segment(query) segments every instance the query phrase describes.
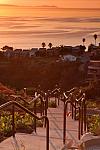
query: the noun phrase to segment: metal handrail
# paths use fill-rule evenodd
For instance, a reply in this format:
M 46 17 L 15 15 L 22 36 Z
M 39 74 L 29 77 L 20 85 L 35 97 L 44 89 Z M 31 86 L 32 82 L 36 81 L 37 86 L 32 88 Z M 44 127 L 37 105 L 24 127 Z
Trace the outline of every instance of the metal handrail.
M 75 98 L 75 101 L 72 101 L 71 99 L 73 95 L 73 93 L 70 93 L 68 97 L 67 97 L 65 93 L 64 95 L 66 99 L 66 101 L 64 107 L 64 115 L 63 130 L 63 142 L 65 145 L 66 131 L 66 112 L 68 103 L 70 103 L 72 107 L 72 118 L 73 120 L 73 115 L 74 111 L 73 113 L 73 107 L 75 110 L 75 116 L 74 116 L 76 120 L 76 111 L 78 108 L 79 112 L 79 126 L 78 130 L 79 128 L 78 133 L 78 137 L 80 140 L 80 137 L 83 133 L 83 122 L 84 124 L 84 131 L 86 131 L 86 108 L 85 97 L 85 93 L 82 94 L 80 98 L 79 96 L 79 99 L 76 100 Z
M 78 88 L 76 87 L 73 88 L 68 91 L 64 92 L 63 91 L 64 103 L 65 105 L 65 103 L 70 97 L 71 95 L 72 97 L 73 92 Z
M 67 106 L 69 102 L 72 106 L 72 107 L 76 108 L 75 107 L 75 105 L 69 100 L 67 101 L 66 101 L 64 109 L 64 115 L 63 128 L 63 144 L 65 144 L 66 136 L 66 116 Z M 80 110 L 79 111 L 79 124 L 78 133 L 78 137 L 80 140 L 81 127 L 81 111 L 80 107 L 77 107 L 76 109 Z
M 39 94 L 37 95 L 39 96 L 37 96 L 29 102 L 26 101 L 22 96 L 18 95 L 19 96 L 15 95 L 12 95 L 10 96 L 16 99 L 19 98 L 24 102 L 29 105 L 31 104 L 40 97 L 42 96 Z
M 68 94 L 73 92 L 78 88 L 76 87 L 73 88 L 65 92 L 65 93 L 69 93 Z
M 15 111 L 15 106 L 19 107 L 20 108 L 25 111 L 25 112 L 29 114 L 33 117 L 38 120 L 42 120 L 45 119 L 46 123 L 46 150 L 49 150 L 49 121 L 47 116 L 37 117 L 39 116 L 37 116 L 29 110 L 20 104 L 15 101 L 10 101 L 0 106 L 0 110 L 1 110 L 7 107 L 12 105 L 12 133 L 14 138 L 15 136 L 15 121 L 14 117 L 15 119 L 14 115 Z
M 45 99 L 44 101 L 42 97 L 39 93 L 38 96 L 37 96 L 34 98 L 29 102 L 27 102 L 24 98 L 19 95 L 18 96 L 16 95 L 11 95 L 11 97 L 13 97 L 16 101 L 19 97 L 25 104 L 30 105 L 36 101 L 39 99 L 37 98 L 40 98 L 42 106 L 43 113 L 44 115 L 44 109 L 45 111 L 46 112 L 46 108 L 44 107 L 45 103 L 44 105 L 45 101 Z M 41 111 L 41 115 L 42 117 L 42 113 Z M 35 103 L 35 105 L 36 105 L 36 104 Z M 46 114 L 46 113 L 45 113 L 45 114 Z

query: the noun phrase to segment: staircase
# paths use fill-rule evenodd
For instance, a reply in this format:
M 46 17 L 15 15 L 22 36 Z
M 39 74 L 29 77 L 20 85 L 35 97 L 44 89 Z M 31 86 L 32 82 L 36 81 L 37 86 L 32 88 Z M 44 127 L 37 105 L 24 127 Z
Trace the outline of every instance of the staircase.
M 7 139 L 0 143 L 0 150 L 46 150 L 46 130 L 45 128 L 37 128 L 37 132 L 35 134 L 34 132 L 31 134 L 20 133 L 16 133 L 16 134 L 15 138 L 11 137 Z M 64 104 L 61 100 L 60 103 L 58 107 L 56 108 L 48 108 L 47 114 L 49 121 L 49 150 L 62 150 L 64 146 L 63 143 L 63 118 Z M 78 146 L 78 122 L 71 119 L 71 116 L 68 116 L 67 119 L 66 123 L 67 121 L 66 139 L 66 144 L 69 144 L 76 147 Z

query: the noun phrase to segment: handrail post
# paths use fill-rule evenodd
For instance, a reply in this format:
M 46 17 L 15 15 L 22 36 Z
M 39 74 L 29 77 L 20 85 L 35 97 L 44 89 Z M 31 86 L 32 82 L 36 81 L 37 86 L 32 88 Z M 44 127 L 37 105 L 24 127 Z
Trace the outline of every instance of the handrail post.
M 41 103 L 41 110 L 42 108 L 41 113 L 41 117 L 43 113 L 44 116 L 44 103 L 42 97 L 40 97 Z
M 60 93 L 58 88 L 57 99 L 58 97 L 58 107 L 59 105 Z
M 47 106 L 46 109 L 48 109 L 48 100 L 49 98 L 48 93 L 45 93 L 46 105 Z
M 80 107 L 78 107 L 79 111 L 79 121 L 78 134 L 78 139 L 80 140 L 81 128 L 81 111 Z
M 86 126 L 87 122 L 86 111 L 86 101 L 84 99 L 84 130 L 86 133 Z
M 15 136 L 15 115 L 14 117 L 15 113 L 15 107 L 13 102 L 12 105 L 12 134 L 14 138 Z
M 76 121 L 76 113 L 77 115 L 76 109 L 77 103 L 75 99 L 75 105 L 74 114 L 74 118 Z
M 36 118 L 34 118 L 34 130 L 36 133 Z M 34 103 L 34 113 L 36 116 L 36 100 Z
M 72 114 L 72 118 L 73 120 L 74 113 L 73 106 L 71 104 Z
M 68 101 L 67 103 L 66 101 L 64 109 L 64 114 L 63 127 L 63 144 L 65 144 L 66 136 L 66 113 L 67 105 Z
M 83 135 L 83 123 L 84 115 L 83 117 L 84 109 L 83 111 L 84 107 L 84 99 L 81 103 L 81 135 Z
M 46 104 L 47 106 L 46 101 L 45 99 L 44 103 L 45 115 L 46 117 L 47 115 L 47 111 L 46 106 L 47 108 Z M 46 118 L 44 121 L 44 127 L 46 127 Z
M 46 122 L 46 150 L 49 150 L 49 121 L 47 117 L 45 118 Z

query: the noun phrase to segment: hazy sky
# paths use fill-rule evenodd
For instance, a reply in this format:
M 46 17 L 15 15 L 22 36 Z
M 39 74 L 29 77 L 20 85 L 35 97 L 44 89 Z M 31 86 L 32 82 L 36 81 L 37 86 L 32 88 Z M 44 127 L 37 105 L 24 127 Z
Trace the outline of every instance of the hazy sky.
M 34 6 L 41 5 L 50 5 L 50 6 L 52 5 L 60 7 L 67 7 L 71 8 L 74 7 L 79 8 L 77 7 L 84 8 L 100 8 L 100 0 L 16 0 L 18 1 L 14 0 L 0 0 L 0 4 L 9 4 L 24 5 L 34 5 L 32 6 L 36 5 Z

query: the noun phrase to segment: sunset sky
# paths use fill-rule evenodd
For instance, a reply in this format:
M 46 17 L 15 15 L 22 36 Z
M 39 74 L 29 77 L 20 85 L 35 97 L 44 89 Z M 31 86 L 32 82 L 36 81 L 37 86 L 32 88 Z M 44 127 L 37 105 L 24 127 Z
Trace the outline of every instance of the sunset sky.
M 75 8 L 73 7 L 78 8 L 100 8 L 100 0 L 16 0 L 18 1 L 14 0 L 0 0 L 0 4 L 7 4 L 22 5 L 31 5 L 35 6 L 42 5 L 51 5 L 49 6 L 53 5 L 58 7 Z
M 100 43 L 100 0 L 0 0 L 0 48 L 4 45 L 9 45 L 18 48 L 22 48 L 41 47 L 41 42 L 50 43 L 48 42 L 54 43 L 52 44 L 56 46 L 61 45 L 80 45 L 82 42 L 82 38 L 86 38 L 86 40 L 85 44 L 87 45 L 94 42 L 93 34 L 98 34 L 97 43 Z M 68 8 L 75 8 L 77 9 L 66 9 Z M 40 7 L 33 7 L 35 6 L 42 6 Z

